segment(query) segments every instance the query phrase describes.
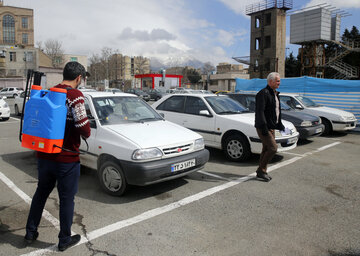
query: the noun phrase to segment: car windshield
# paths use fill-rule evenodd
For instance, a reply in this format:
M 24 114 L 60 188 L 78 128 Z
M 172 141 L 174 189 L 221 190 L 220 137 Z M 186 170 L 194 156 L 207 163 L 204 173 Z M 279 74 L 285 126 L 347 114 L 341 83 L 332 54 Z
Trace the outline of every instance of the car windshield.
M 226 96 L 219 96 L 215 97 L 205 97 L 206 100 L 214 111 L 216 113 L 220 115 L 233 114 L 237 114 L 247 112 L 249 112 L 247 108 L 246 108 L 236 101 Z
M 318 107 L 321 105 L 319 105 L 309 98 L 301 96 L 296 96 L 295 98 L 301 102 L 307 107 Z
M 103 125 L 107 125 L 122 124 L 132 122 L 142 122 L 149 121 L 162 120 L 163 118 L 147 104 L 142 100 L 137 97 L 113 97 L 109 97 L 93 98 L 95 109 L 101 124 Z
M 284 110 L 291 110 L 292 108 L 288 105 L 285 103 L 281 101 L 280 100 L 281 109 Z

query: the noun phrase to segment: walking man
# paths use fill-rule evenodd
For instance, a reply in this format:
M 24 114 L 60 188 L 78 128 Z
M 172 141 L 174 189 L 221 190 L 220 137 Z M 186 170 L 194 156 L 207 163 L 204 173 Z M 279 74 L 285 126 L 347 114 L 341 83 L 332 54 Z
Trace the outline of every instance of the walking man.
M 81 238 L 79 234 L 71 236 L 71 228 L 73 220 L 74 208 L 74 198 L 78 188 L 78 183 L 80 175 L 80 162 L 79 155 L 80 137 L 87 138 L 90 136 L 90 127 L 85 108 L 83 93 L 77 89 L 81 83 L 82 79 L 86 79 L 86 72 L 84 67 L 78 62 L 68 62 L 64 68 L 63 73 L 63 81 L 55 88 L 62 88 L 67 90 L 67 96 L 66 100 L 67 112 L 63 149 L 60 153 L 53 154 L 37 152 L 38 164 L 38 183 L 36 191 L 33 197 L 27 222 L 25 240 L 28 244 L 36 240 L 39 234 L 38 228 L 46 201 L 56 184 L 60 202 L 59 218 L 60 216 L 60 227 L 58 249 L 63 251 L 79 242 Z
M 278 89 L 280 85 L 280 77 L 279 73 L 273 72 L 268 75 L 267 80 L 267 86 L 258 92 L 256 96 L 255 123 L 255 127 L 258 135 L 261 140 L 262 144 L 262 151 L 260 157 L 259 166 L 256 172 L 257 173 L 257 177 L 267 182 L 272 179 L 267 172 L 267 166 L 277 151 L 277 145 L 275 139 L 275 129 L 284 130 L 284 126 L 281 121 L 281 110 Z

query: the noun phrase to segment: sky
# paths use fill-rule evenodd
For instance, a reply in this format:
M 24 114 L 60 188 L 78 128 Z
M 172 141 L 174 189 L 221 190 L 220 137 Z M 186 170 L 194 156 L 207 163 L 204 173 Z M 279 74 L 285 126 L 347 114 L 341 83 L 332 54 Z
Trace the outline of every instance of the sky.
M 172 62 L 174 66 L 183 60 L 194 59 L 204 62 L 210 62 L 215 66 L 221 62 L 236 63 L 231 57 L 250 56 L 250 18 L 245 13 L 246 5 L 261 2 L 257 0 L 118 0 L 3 0 L 4 5 L 28 8 L 34 9 L 35 44 L 51 39 L 60 41 L 65 52 L 69 54 L 85 55 L 89 57 L 100 52 L 105 47 L 129 56 L 136 56 L 155 57 L 168 63 Z M 346 28 L 351 29 L 354 24 L 360 29 L 360 10 L 360 0 L 326 0 L 326 3 L 347 12 L 352 15 L 342 19 L 341 35 Z M 312 6 L 324 3 L 325 0 L 293 0 L 293 10 L 298 10 L 308 6 Z M 296 57 L 298 46 L 289 44 L 289 27 L 290 19 L 287 15 L 287 55 L 292 51 Z

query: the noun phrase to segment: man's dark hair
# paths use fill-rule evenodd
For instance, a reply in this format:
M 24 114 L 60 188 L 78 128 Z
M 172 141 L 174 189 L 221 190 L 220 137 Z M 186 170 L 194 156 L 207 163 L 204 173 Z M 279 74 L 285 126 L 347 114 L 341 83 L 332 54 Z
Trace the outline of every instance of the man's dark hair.
M 63 80 L 67 80 L 70 81 L 75 80 L 80 74 L 84 80 L 86 77 L 86 71 L 83 65 L 75 61 L 71 61 L 73 62 L 68 62 L 65 66 L 63 72 Z

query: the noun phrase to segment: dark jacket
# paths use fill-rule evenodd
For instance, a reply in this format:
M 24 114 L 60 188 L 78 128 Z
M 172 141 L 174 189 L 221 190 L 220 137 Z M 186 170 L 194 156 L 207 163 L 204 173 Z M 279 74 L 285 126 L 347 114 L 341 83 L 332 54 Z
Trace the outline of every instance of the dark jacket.
M 276 113 L 275 108 L 276 110 L 275 94 L 273 89 L 268 85 L 266 87 L 258 92 L 256 96 L 255 120 L 255 127 L 262 130 L 263 135 L 267 134 L 269 129 L 274 129 L 283 130 L 285 129 L 281 121 L 281 108 L 279 103 L 279 123 L 276 123 Z M 280 102 L 279 96 L 279 92 L 276 92 L 276 96 Z

